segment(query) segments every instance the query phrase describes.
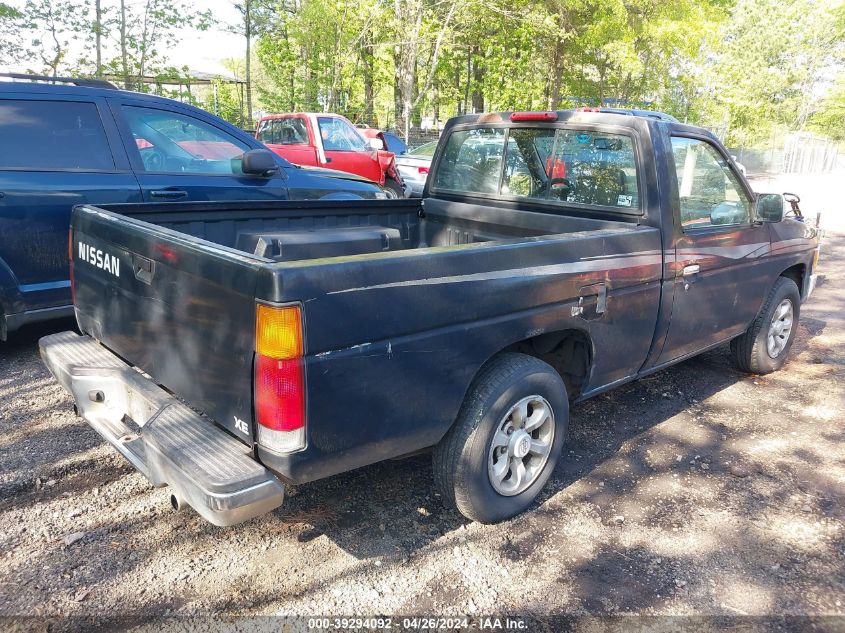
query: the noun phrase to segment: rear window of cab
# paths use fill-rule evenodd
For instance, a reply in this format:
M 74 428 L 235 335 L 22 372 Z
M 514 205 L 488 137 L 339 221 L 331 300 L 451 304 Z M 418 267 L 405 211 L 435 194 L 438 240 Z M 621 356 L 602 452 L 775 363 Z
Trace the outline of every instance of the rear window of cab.
M 438 166 L 432 188 L 436 191 L 483 196 L 610 208 L 630 213 L 640 211 L 640 200 L 634 146 L 632 136 L 588 129 L 540 127 L 483 127 L 452 131 L 448 139 Z

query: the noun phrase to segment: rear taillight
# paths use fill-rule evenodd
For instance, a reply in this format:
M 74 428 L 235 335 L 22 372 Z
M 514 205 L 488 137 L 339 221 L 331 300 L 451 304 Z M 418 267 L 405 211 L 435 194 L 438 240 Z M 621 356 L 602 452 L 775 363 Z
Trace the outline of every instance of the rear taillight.
M 72 303 L 75 304 L 75 287 L 74 272 L 73 249 L 73 231 L 72 227 L 69 227 L 68 234 L 68 252 L 69 272 Z
M 301 311 L 298 306 L 270 306 L 258 304 L 256 308 L 256 332 L 254 374 L 254 400 L 258 442 L 261 446 L 277 452 L 291 452 L 305 447 L 305 400 Z
M 421 175 L 425 175 L 429 174 L 430 170 L 430 168 L 425 166 L 421 166 L 419 167 L 418 168 L 418 173 Z
M 551 111 L 531 111 L 527 112 L 513 112 L 510 116 L 511 121 L 517 122 L 526 121 L 555 121 L 559 118 L 557 112 Z

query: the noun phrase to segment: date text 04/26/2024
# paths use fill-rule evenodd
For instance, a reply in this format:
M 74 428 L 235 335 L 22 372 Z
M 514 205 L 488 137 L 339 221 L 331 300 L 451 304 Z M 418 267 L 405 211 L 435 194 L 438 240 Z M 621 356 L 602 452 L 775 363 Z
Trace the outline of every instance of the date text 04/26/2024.
M 392 629 L 405 630 L 528 630 L 528 622 L 518 618 L 483 617 L 472 619 L 464 617 L 452 618 L 414 616 L 397 618 L 389 617 L 331 618 L 308 618 L 308 630 L 344 630 L 369 629 L 388 630 Z

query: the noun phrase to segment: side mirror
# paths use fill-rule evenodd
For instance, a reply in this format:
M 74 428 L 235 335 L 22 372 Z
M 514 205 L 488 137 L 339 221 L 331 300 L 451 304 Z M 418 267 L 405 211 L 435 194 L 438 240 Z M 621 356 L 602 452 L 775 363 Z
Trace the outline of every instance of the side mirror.
M 784 197 L 779 194 L 758 194 L 755 204 L 755 219 L 766 222 L 780 222 L 784 216 Z
M 377 150 L 386 150 L 385 144 L 383 140 L 377 137 L 368 139 L 368 142 L 371 148 Z
M 241 169 L 244 174 L 257 176 L 268 177 L 275 173 L 278 169 L 278 164 L 273 153 L 269 150 L 265 149 L 254 149 L 243 153 L 241 157 Z

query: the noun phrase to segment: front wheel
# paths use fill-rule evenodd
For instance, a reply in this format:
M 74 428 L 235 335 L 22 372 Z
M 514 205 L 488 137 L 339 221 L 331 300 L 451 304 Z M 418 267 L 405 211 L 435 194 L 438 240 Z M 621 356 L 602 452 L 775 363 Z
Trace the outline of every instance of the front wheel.
M 758 374 L 766 374 L 780 369 L 786 361 L 797 331 L 797 327 L 800 310 L 800 293 L 796 284 L 791 278 L 779 277 L 758 316 L 745 333 L 731 341 L 731 354 L 735 366 L 742 371 Z
M 384 187 L 390 190 L 394 193 L 396 198 L 405 198 L 405 189 L 403 183 L 391 177 L 386 177 Z
M 505 353 L 490 361 L 472 384 L 453 427 L 435 448 L 433 457 L 435 481 L 444 501 L 457 509 L 467 518 L 484 523 L 493 523 L 513 517 L 530 507 L 551 475 L 560 456 L 568 424 L 568 400 L 564 383 L 558 373 L 546 363 L 528 355 Z

